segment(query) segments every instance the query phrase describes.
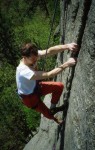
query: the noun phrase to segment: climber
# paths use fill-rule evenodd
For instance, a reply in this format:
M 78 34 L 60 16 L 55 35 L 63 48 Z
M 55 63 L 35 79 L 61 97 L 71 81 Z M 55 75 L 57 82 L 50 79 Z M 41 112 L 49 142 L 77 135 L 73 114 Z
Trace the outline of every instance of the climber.
M 61 82 L 47 81 L 41 81 L 44 79 L 50 78 L 55 76 L 63 71 L 65 68 L 70 67 L 76 64 L 76 59 L 74 58 L 70 58 L 63 64 L 56 68 L 52 70 L 47 72 L 45 71 L 37 71 L 37 62 L 39 58 L 45 56 L 46 54 L 46 50 L 37 50 L 37 48 L 34 44 L 28 43 L 24 45 L 23 45 L 21 49 L 22 60 L 20 62 L 16 70 L 16 78 L 18 93 L 22 100 L 23 104 L 27 106 L 29 108 L 35 109 L 38 112 L 42 113 L 46 118 L 51 119 L 52 119 L 59 124 L 60 124 L 63 122 L 62 120 L 55 117 L 54 114 L 53 109 L 56 108 L 56 105 L 58 102 L 62 93 L 64 86 Z M 73 52 L 76 52 L 78 49 L 78 47 L 76 43 L 69 43 L 71 44 L 59 45 L 48 48 L 47 52 L 47 56 L 53 55 L 59 53 L 57 52 L 62 52 L 65 50 L 69 50 Z M 41 100 L 41 96 L 48 94 L 51 93 L 52 93 L 51 104 L 50 110 Z

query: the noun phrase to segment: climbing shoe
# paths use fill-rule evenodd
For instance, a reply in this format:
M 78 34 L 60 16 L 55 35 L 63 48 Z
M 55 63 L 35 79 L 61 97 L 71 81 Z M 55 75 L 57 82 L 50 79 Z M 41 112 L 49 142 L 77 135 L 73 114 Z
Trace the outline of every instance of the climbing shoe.
M 62 111 L 66 110 L 67 108 L 68 110 L 68 102 L 64 102 L 64 104 L 63 105 L 58 107 L 50 108 L 50 112 L 53 116 L 54 115 L 59 112 Z
M 50 112 L 53 116 L 54 115 L 59 111 L 58 107 L 54 107 L 56 108 L 50 108 Z

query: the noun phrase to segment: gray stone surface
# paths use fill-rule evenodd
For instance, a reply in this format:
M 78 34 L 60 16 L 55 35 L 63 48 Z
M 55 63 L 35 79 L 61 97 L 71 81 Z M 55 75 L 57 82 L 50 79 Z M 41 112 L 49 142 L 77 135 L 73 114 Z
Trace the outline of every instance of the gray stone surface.
M 61 36 L 60 41 L 64 40 L 63 42 L 67 43 L 72 42 L 76 42 L 79 44 L 80 50 L 78 54 L 77 53 L 78 59 L 78 61 L 76 66 L 71 68 L 66 69 L 62 74 L 58 75 L 56 79 L 57 81 L 61 81 L 64 83 L 65 87 L 62 95 L 60 101 L 59 105 L 63 103 L 64 99 L 65 100 L 69 101 L 69 107 L 67 113 L 66 122 L 67 123 L 60 127 L 55 123 L 47 119 L 42 116 L 40 127 L 40 129 L 38 133 L 26 146 L 24 150 L 80 150 L 95 150 L 95 28 L 95 0 L 67 0 L 67 4 L 65 8 L 64 5 L 64 1 L 66 0 L 61 0 L 61 21 L 60 26 Z M 65 51 L 64 53 L 58 54 L 57 61 L 58 65 L 64 62 L 70 57 L 72 56 L 71 52 Z M 51 98 L 47 96 L 45 100 L 46 105 L 48 101 L 48 106 L 50 105 L 48 99 L 50 99 Z
M 95 15 L 94 17 L 95 9 L 95 1 L 93 0 L 89 10 L 88 17 L 86 23 L 82 40 L 81 47 L 78 57 L 78 62 L 76 66 L 71 90 L 70 94 L 69 103 L 69 107 L 67 117 L 66 127 L 65 134 L 65 143 L 64 150 L 94 150 L 95 148 L 95 102 L 95 43 L 95 31 L 93 27 L 95 26 Z

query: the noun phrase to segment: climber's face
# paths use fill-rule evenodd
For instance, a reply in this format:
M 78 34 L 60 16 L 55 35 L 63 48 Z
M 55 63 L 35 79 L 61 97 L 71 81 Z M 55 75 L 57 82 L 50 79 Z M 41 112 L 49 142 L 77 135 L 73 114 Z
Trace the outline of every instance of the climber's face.
M 31 66 L 35 65 L 38 59 L 38 55 L 32 55 L 28 57 L 24 57 L 25 63 L 26 65 Z

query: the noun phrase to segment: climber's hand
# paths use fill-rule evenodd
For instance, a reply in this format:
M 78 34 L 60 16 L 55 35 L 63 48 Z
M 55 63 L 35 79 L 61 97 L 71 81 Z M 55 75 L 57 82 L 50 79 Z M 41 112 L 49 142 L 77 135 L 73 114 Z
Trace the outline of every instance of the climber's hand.
M 77 44 L 75 43 L 69 43 L 71 44 L 67 44 L 68 49 L 73 52 L 79 51 L 77 50 L 79 49 Z
M 73 66 L 77 63 L 77 59 L 75 58 L 69 58 L 67 62 L 66 62 L 68 65 L 68 67 Z

